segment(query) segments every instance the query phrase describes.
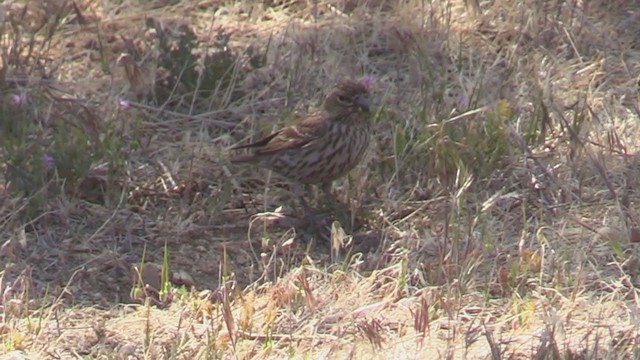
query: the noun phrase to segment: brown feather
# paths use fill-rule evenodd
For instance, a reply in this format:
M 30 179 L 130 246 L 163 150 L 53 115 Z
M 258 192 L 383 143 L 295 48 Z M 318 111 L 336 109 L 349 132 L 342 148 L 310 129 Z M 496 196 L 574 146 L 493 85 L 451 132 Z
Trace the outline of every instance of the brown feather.
M 280 133 L 282 131 L 277 131 L 259 140 L 252 143 L 240 145 L 236 145 L 230 148 L 230 150 L 234 150 L 248 148 L 264 146 L 265 145 Z
M 321 137 L 325 134 L 327 127 L 327 122 L 322 118 L 322 114 L 315 114 L 304 119 L 299 124 L 288 127 L 275 132 L 261 139 L 251 143 L 242 145 L 237 145 L 229 148 L 233 150 L 247 148 L 257 148 L 253 154 L 249 155 L 242 155 L 231 158 L 231 162 L 244 162 L 251 161 L 260 157 L 267 156 L 278 152 L 300 148 Z
M 232 157 L 231 162 L 252 162 L 269 169 L 300 183 L 319 183 L 326 184 L 346 174 L 360 162 L 368 146 L 369 141 L 370 121 L 368 89 L 360 83 L 352 80 L 345 80 L 340 82 L 326 98 L 320 111 L 306 117 L 294 125 L 287 127 L 249 144 L 232 146 L 231 150 L 247 148 L 254 150 L 249 154 Z

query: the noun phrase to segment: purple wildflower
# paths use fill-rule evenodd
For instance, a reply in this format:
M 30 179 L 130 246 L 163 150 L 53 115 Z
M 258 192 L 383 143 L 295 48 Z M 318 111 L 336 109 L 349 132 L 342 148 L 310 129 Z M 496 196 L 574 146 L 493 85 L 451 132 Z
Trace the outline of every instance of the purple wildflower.
M 469 99 L 464 95 L 461 95 L 457 96 L 455 101 L 458 108 L 459 109 L 466 109 L 470 106 L 469 101 Z
M 122 98 L 119 98 L 118 101 L 118 105 L 122 108 L 128 108 L 130 105 L 129 101 L 126 100 Z
M 47 153 L 43 153 L 42 157 L 42 161 L 45 169 L 47 170 L 51 170 L 54 166 L 55 165 L 55 161 L 54 157 Z
M 21 92 L 18 94 L 13 94 L 10 96 L 12 105 L 21 106 L 27 103 L 27 93 L 25 92 Z
M 370 75 L 367 75 L 360 79 L 360 83 L 363 85 L 367 88 L 371 88 L 374 84 L 375 83 L 375 79 L 374 77 Z

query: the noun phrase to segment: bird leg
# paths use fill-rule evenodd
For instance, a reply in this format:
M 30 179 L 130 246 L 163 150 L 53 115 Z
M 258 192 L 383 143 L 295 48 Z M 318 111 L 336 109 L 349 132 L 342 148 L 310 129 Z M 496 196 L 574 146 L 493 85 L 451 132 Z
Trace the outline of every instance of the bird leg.
M 296 183 L 292 186 L 292 191 L 297 197 L 299 202 L 303 208 L 304 213 L 302 219 L 301 227 L 306 228 L 310 230 L 317 235 L 322 237 L 326 237 L 327 228 L 326 227 L 326 218 L 318 214 L 317 210 L 310 207 L 305 198 L 305 189 L 304 185 Z
M 325 204 L 331 207 L 331 211 L 336 217 L 339 222 L 344 225 L 346 224 L 350 224 L 351 220 L 351 213 L 349 203 L 344 203 L 339 200 L 331 191 L 332 187 L 332 183 L 330 182 L 320 184 L 320 188 L 325 195 L 327 200 Z
M 320 184 L 320 188 L 322 192 L 325 196 L 326 198 L 325 205 L 326 205 L 330 206 L 332 210 L 335 210 L 341 203 L 337 198 L 332 192 L 332 182 L 328 182 Z
M 320 188 L 324 194 L 328 197 L 334 198 L 334 197 L 331 191 L 332 187 L 332 183 L 330 182 L 326 182 L 321 184 Z
M 305 192 L 304 185 L 298 183 L 294 183 L 292 187 L 292 191 L 297 198 L 299 202 L 303 208 L 305 215 L 309 214 L 314 212 L 314 211 L 308 204 L 305 198 Z

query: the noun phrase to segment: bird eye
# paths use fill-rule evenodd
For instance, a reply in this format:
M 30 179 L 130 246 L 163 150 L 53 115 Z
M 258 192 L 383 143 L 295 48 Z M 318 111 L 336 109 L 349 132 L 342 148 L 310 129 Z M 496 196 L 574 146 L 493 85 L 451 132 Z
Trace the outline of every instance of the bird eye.
M 337 98 L 337 100 L 341 103 L 348 103 L 348 101 L 347 97 L 346 97 L 342 95 L 338 95 Z

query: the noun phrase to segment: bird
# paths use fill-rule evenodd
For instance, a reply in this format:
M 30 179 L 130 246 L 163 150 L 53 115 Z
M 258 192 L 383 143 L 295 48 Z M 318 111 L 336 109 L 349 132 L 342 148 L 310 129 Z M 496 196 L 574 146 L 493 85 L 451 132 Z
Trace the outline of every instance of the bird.
M 276 131 L 254 142 L 232 146 L 229 150 L 250 149 L 249 153 L 230 157 L 230 163 L 250 163 L 271 170 L 293 183 L 293 191 L 306 211 L 310 209 L 304 197 L 304 185 L 319 185 L 324 192 L 330 196 L 332 182 L 346 175 L 361 162 L 369 146 L 371 129 L 371 103 L 369 91 L 370 81 L 366 78 L 362 80 L 344 79 L 338 82 L 325 98 L 320 109 L 300 119 L 294 124 Z

